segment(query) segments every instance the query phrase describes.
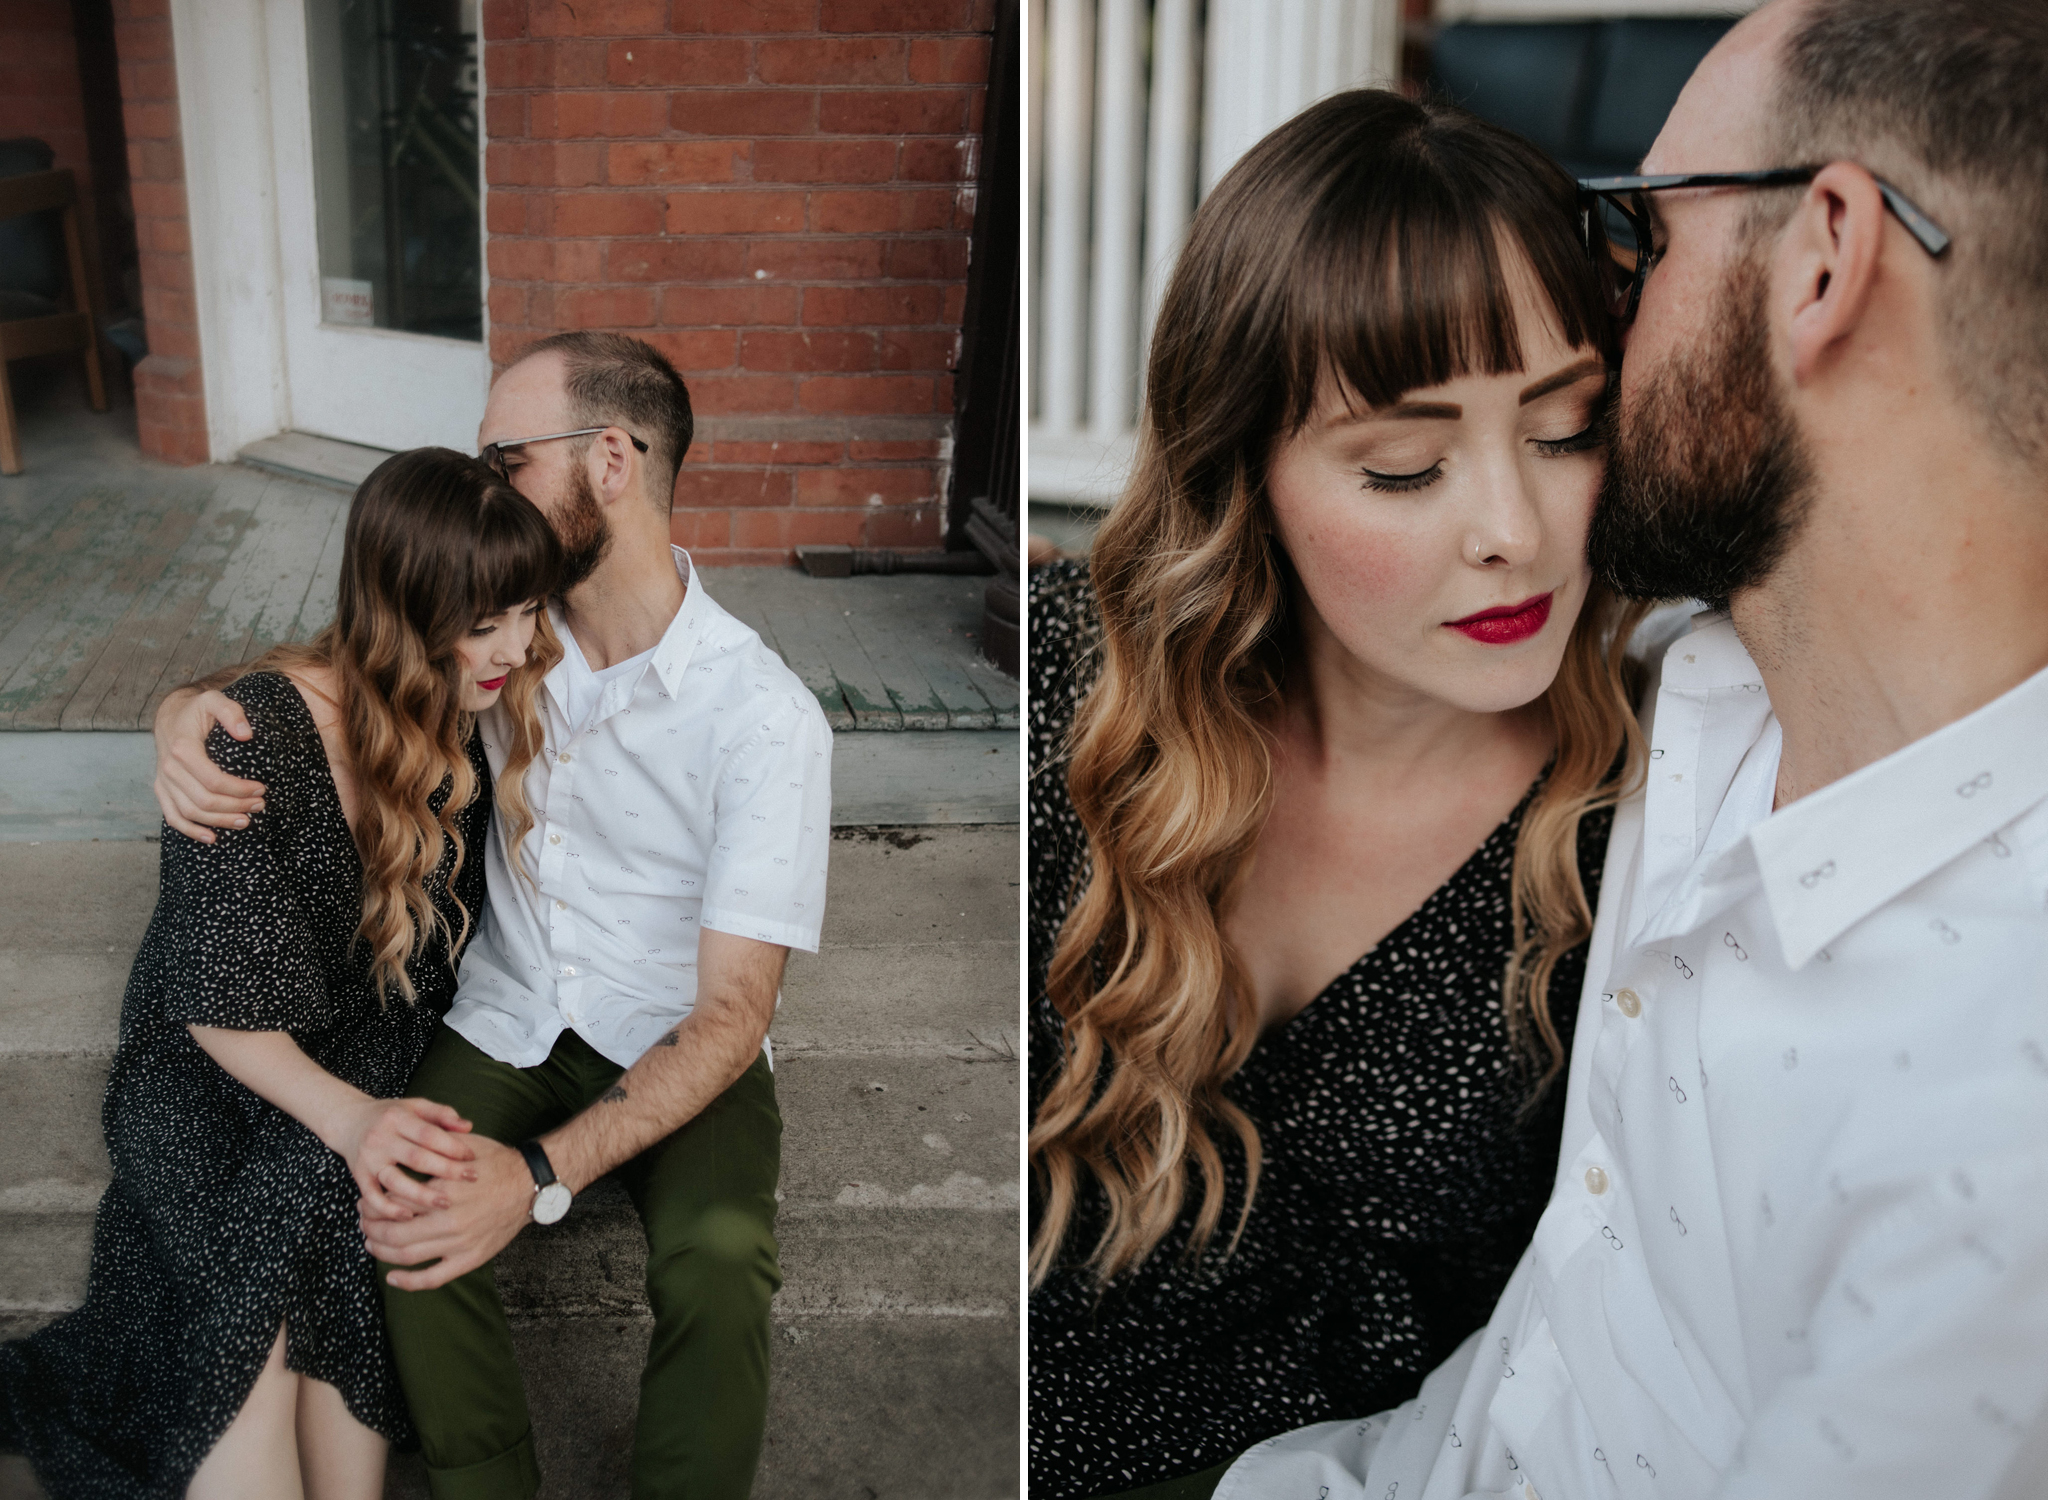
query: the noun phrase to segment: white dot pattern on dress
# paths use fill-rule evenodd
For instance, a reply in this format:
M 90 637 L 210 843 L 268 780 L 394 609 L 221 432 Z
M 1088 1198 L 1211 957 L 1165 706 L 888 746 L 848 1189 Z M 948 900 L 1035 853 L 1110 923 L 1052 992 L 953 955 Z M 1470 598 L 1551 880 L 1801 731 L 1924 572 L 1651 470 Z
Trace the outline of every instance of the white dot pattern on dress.
M 285 1323 L 288 1366 L 336 1386 L 357 1419 L 396 1443 L 412 1440 L 411 1421 L 387 1351 L 379 1289 L 355 1217 L 356 1188 L 345 1164 L 306 1128 L 228 1075 L 193 1042 L 187 1023 L 288 1032 L 317 1063 L 372 1096 L 399 1097 L 453 993 L 455 976 L 444 946 L 434 941 L 407 966 L 419 1000 L 379 1005 L 354 934 L 361 910 L 361 868 L 311 716 L 287 678 L 268 672 L 247 675 L 229 689 L 257 732 L 244 744 L 215 731 L 207 748 L 230 773 L 266 783 L 266 811 L 209 847 L 163 830 L 159 900 L 130 976 L 103 1112 L 114 1177 L 99 1206 L 86 1299 L 76 1312 L 0 1350 L 0 1446 L 24 1450 L 53 1498 L 177 1496 L 235 1415 Z M 474 921 L 484 910 L 483 850 L 491 808 L 490 775 L 475 735 L 468 748 L 480 795 L 455 815 L 469 851 L 454 886 Z M 428 892 L 455 930 L 461 921 L 448 892 L 449 853 Z
M 1487 1317 L 1546 1202 L 1560 1134 L 1563 1087 L 1554 1087 L 1525 1126 L 1515 1122 L 1530 1083 L 1505 1034 L 1498 989 L 1510 943 L 1509 878 L 1524 801 L 1459 872 L 1289 1024 L 1264 1038 L 1226 1091 L 1259 1123 L 1265 1156 L 1260 1192 L 1234 1255 L 1221 1254 L 1245 1193 L 1242 1152 L 1221 1140 L 1228 1190 L 1220 1234 L 1198 1262 L 1184 1259 L 1201 1187 L 1191 1173 L 1187 1210 L 1148 1260 L 1098 1296 L 1092 1276 L 1070 1261 L 1029 1298 L 1030 1494 L 1058 1500 L 1118 1493 L 1213 1467 L 1282 1430 L 1386 1409 L 1413 1395 L 1422 1377 Z M 1062 749 L 1073 712 L 1092 680 L 1099 627 L 1084 565 L 1059 563 L 1032 578 L 1029 837 L 1029 1061 L 1034 1104 L 1047 1088 L 1062 1026 L 1045 993 L 1045 974 L 1060 924 L 1086 868 L 1086 838 L 1066 792 Z M 1583 946 L 1560 963 L 1552 985 L 1552 1012 L 1568 1048 L 1584 969 Z M 1604 813 L 1583 821 L 1578 859 L 1590 902 L 1596 895 L 1611 818 Z M 1087 1198 L 1068 1242 L 1080 1259 L 1100 1229 L 1099 1199 Z

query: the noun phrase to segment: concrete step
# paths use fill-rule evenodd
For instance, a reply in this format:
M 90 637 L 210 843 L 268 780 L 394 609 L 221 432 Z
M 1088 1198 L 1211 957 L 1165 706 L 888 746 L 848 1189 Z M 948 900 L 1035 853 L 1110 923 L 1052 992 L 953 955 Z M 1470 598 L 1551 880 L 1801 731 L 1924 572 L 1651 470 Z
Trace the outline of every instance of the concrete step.
M 236 456 L 245 465 L 290 477 L 353 492 L 376 467 L 392 455 L 390 451 L 295 431 L 286 431 L 244 446 Z
M 760 1500 L 1005 1500 L 1020 1493 L 1016 1432 L 1018 1370 L 1015 1325 L 998 1319 L 910 1318 L 788 1318 L 778 1315 L 772 1346 L 771 1396 L 763 1455 L 753 1494 Z M 540 1500 L 627 1500 L 631 1435 L 637 1411 L 637 1380 L 652 1323 L 643 1317 L 515 1319 L 514 1340 L 534 1412 L 543 1480 Z M 424 1472 L 414 1455 L 393 1454 L 384 1500 L 428 1500 Z M 0 1500 L 44 1500 L 22 1459 L 0 1455 Z M 0 1314 L 0 1339 L 22 1336 L 47 1318 Z
M 959 729 L 943 732 L 835 733 L 833 756 L 833 826 L 1009 824 L 1019 820 L 1020 742 L 1014 730 Z M 135 841 L 157 836 L 162 816 L 150 790 L 155 755 L 150 734 L 139 732 L 0 733 L 0 843 L 63 840 Z
M 1014 1316 L 1017 1303 L 1017 1074 L 1014 1061 L 873 1055 L 785 1058 L 776 1071 L 785 1124 L 779 1232 L 787 1284 L 781 1300 L 792 1313 L 901 1311 L 944 1316 Z M 12 1133 L 0 1183 L 0 1311 L 65 1310 L 82 1299 L 94 1211 L 108 1174 L 97 1119 L 105 1068 L 88 1059 L 46 1056 L 0 1069 L 0 1096 L 26 1130 Z M 503 1258 L 499 1280 L 509 1309 L 575 1315 L 643 1312 L 644 1243 L 632 1208 L 617 1185 L 605 1181 L 584 1194 L 559 1226 L 524 1231 Z
M 820 954 L 794 956 L 774 1034 L 785 1136 L 779 1224 L 785 1286 L 776 1303 L 776 1358 L 769 1440 L 757 1494 L 999 1497 L 1016 1494 L 1018 1247 L 1017 829 L 841 830 L 833 839 L 830 913 Z M 97 1117 L 125 979 L 155 898 L 157 849 L 153 842 L 0 843 L 0 1109 L 11 1149 L 0 1163 L 0 1336 L 16 1336 L 59 1315 L 82 1296 L 94 1209 L 108 1170 Z M 499 1267 L 542 1439 L 550 1496 L 621 1496 L 646 1329 L 643 1237 L 621 1189 L 606 1181 L 584 1194 L 562 1225 L 521 1235 Z M 38 1494 L 17 1463 L 0 1459 L 0 1500 Z M 425 1495 L 416 1462 L 395 1460 L 389 1495 Z

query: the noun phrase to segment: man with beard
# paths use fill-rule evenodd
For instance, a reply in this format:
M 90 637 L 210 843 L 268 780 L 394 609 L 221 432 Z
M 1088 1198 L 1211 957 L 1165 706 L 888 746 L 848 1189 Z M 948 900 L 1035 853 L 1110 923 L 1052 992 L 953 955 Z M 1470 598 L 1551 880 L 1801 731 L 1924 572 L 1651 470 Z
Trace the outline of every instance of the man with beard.
M 830 734 L 815 698 L 752 631 L 711 601 L 685 553 L 669 545 L 670 495 L 693 425 L 686 390 L 670 364 L 646 343 L 615 334 L 567 333 L 534 344 L 494 382 L 479 433 L 485 459 L 549 517 L 568 554 L 569 576 L 548 614 L 564 654 L 537 698 L 546 740 L 523 782 L 534 823 L 511 860 L 502 796 L 486 856 L 490 909 L 463 958 L 457 997 L 409 1088 L 452 1107 L 474 1126 L 474 1180 L 440 1182 L 448 1208 L 403 1220 L 364 1219 L 367 1242 L 383 1268 L 388 1329 L 437 1500 L 534 1495 L 540 1480 L 524 1393 L 492 1271 L 494 1257 L 527 1223 L 559 1220 L 574 1193 L 615 1171 L 639 1212 L 649 1243 L 647 1290 L 654 1318 L 632 1463 L 636 1496 L 744 1497 L 750 1489 L 765 1423 L 770 1299 L 780 1284 L 774 1226 L 780 1128 L 766 1038 L 788 949 L 817 950 L 830 826 Z M 173 826 L 198 838 L 247 816 L 262 788 L 226 778 L 204 755 L 203 736 L 216 719 L 241 739 L 250 732 L 231 699 L 181 692 L 158 713 L 159 797 Z M 484 715 L 483 734 L 494 772 L 502 771 L 515 725 L 502 706 Z
M 1216 1495 L 1448 1500 L 1463 1496 L 2014 1497 L 2048 1490 L 2048 580 L 2048 113 L 2048 9 L 2035 0 L 1776 0 L 1734 28 L 1692 77 L 1643 168 L 1665 179 L 1715 173 L 1719 183 L 1608 182 L 1650 232 L 1642 278 L 1617 288 L 1636 321 L 1626 346 L 1609 477 L 1590 543 L 1598 572 L 1637 597 L 1703 597 L 1711 607 L 1666 653 L 1648 721 L 1647 787 L 1618 810 L 1589 961 L 1554 1196 L 1490 1323 L 1392 1413 L 1287 1433 L 1240 1459 Z

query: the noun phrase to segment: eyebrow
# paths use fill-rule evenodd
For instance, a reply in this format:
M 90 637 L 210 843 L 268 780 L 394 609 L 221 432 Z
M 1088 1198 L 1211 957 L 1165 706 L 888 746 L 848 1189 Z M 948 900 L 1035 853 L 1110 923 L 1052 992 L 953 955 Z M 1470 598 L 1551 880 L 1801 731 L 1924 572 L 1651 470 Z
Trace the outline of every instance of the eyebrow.
M 1522 391 L 1519 398 L 1519 404 L 1526 405 L 1555 391 L 1572 385 L 1595 374 L 1605 376 L 1607 368 L 1604 360 L 1596 355 L 1579 361 L 1533 383 Z
M 1324 425 L 1330 427 L 1377 421 L 1412 419 L 1461 420 L 1464 412 L 1460 404 L 1442 402 L 1400 402 L 1388 407 L 1360 412 L 1347 410 L 1333 417 Z M 1606 375 L 1606 362 L 1598 356 L 1590 356 L 1526 387 L 1519 396 L 1519 404 L 1525 405 L 1555 391 L 1596 374 Z

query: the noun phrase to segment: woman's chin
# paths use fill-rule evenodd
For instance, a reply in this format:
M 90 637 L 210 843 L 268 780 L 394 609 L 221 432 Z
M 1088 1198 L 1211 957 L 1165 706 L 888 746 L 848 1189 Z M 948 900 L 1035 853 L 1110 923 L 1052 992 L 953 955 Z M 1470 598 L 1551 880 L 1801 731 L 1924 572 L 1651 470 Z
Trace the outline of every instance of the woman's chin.
M 1457 655 L 1470 657 L 1442 675 L 1437 685 L 1437 697 L 1469 712 L 1500 713 L 1518 710 L 1542 697 L 1554 683 L 1562 666 L 1564 640 L 1562 631 L 1555 643 L 1540 637 L 1508 647 L 1486 646 L 1460 639 Z

